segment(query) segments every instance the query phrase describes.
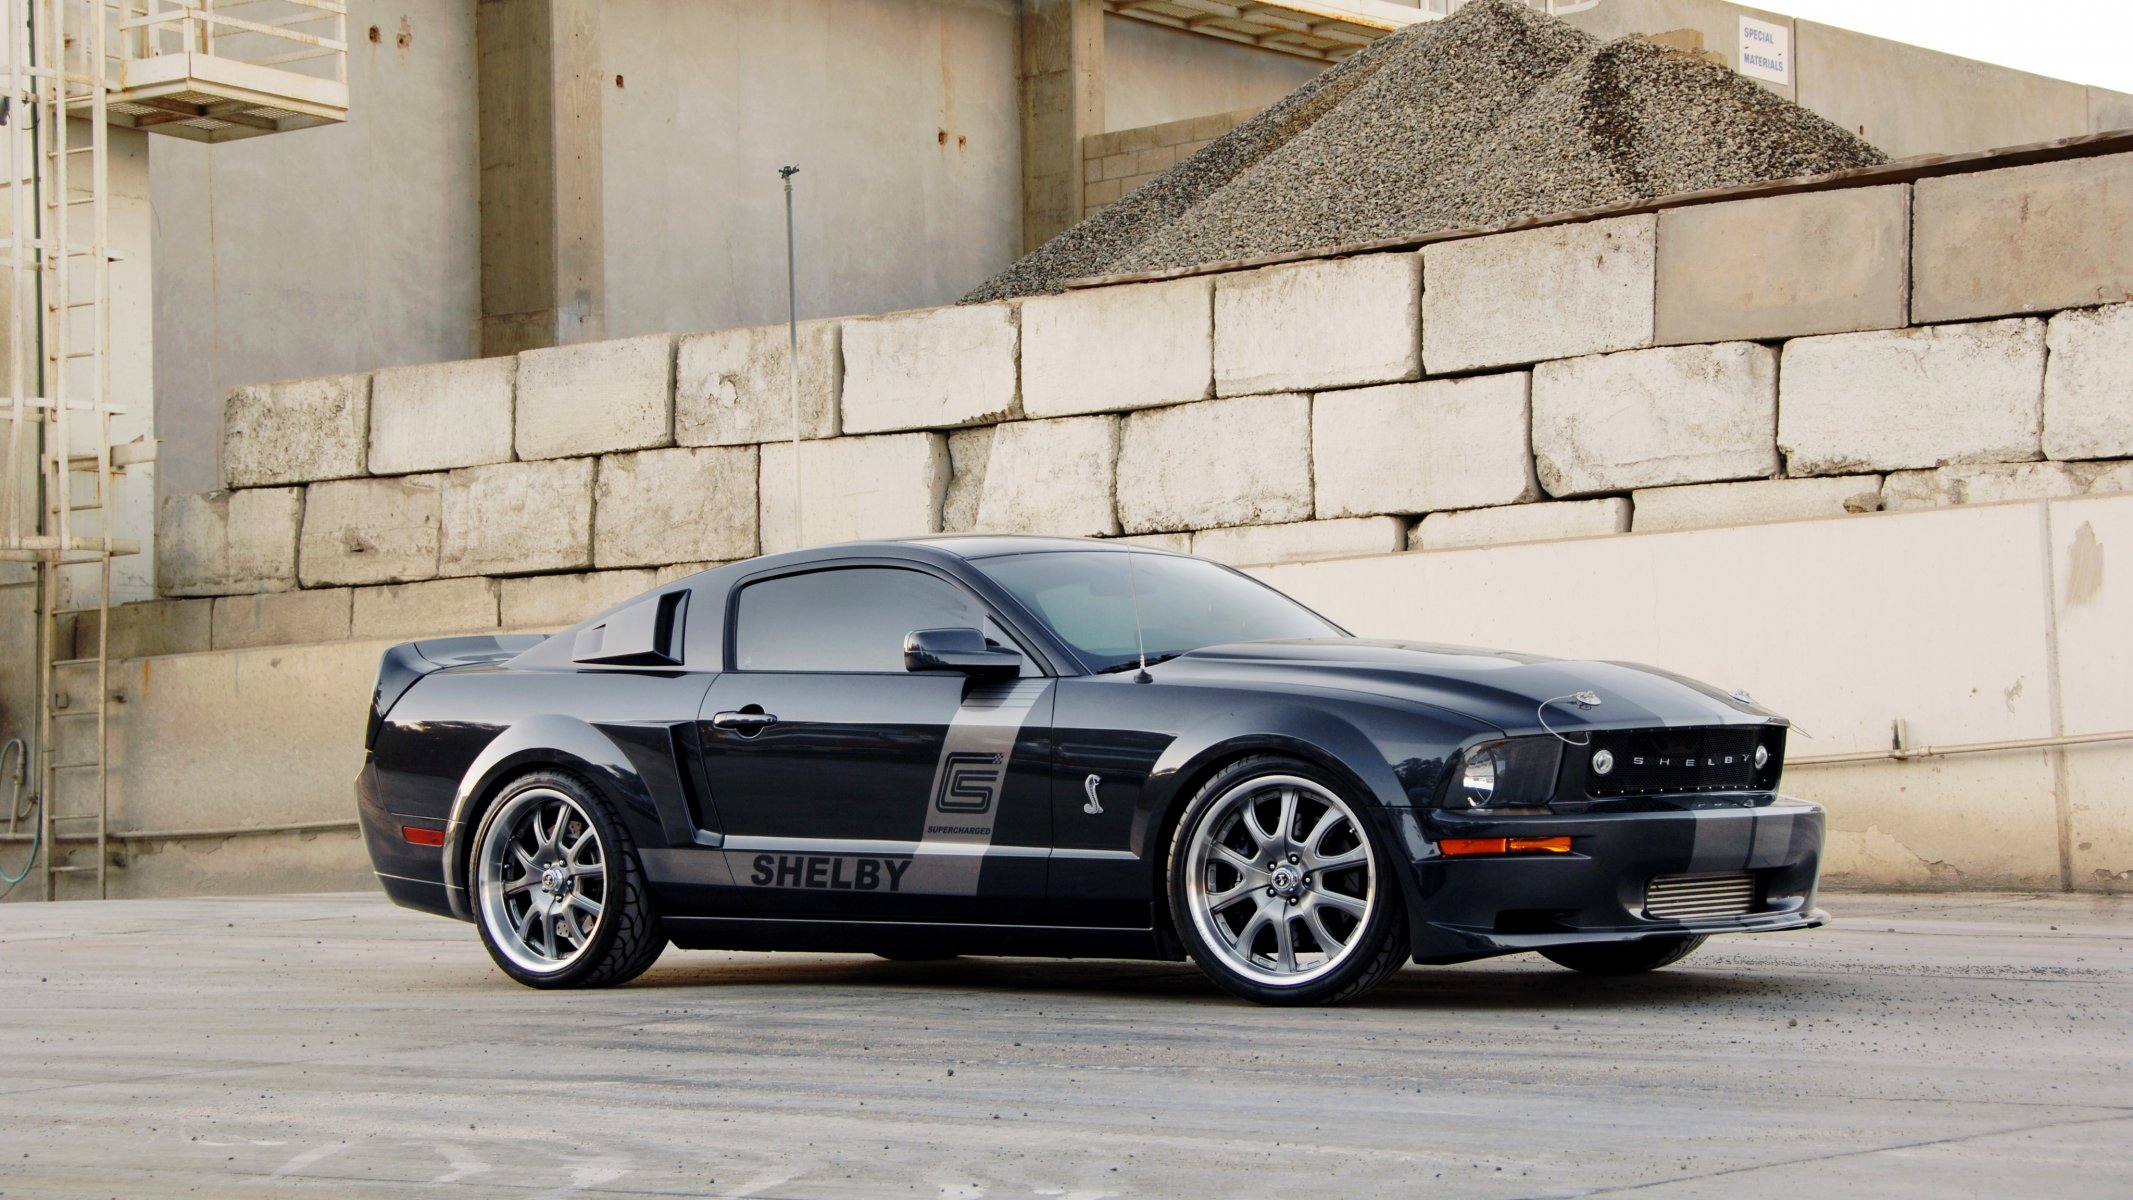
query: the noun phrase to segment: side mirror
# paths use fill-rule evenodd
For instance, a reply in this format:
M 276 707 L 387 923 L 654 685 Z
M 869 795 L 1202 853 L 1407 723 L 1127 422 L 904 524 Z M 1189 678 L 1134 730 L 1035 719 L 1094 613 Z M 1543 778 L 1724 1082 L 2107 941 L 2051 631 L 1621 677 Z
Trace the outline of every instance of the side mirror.
M 1019 671 L 1023 657 L 1015 650 L 989 645 L 981 632 L 973 628 L 920 629 L 909 633 L 904 642 L 905 670 L 913 672 L 947 670 L 974 676 L 1012 675 Z

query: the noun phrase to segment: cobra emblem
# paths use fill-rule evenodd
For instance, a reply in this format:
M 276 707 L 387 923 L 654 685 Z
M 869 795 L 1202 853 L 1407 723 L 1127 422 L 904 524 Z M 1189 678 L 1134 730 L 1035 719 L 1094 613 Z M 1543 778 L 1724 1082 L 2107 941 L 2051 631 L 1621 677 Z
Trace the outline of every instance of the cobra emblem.
M 1101 776 L 1092 773 L 1086 777 L 1084 785 L 1087 802 L 1083 807 L 1082 811 L 1087 814 L 1094 815 L 1102 814 L 1103 810 L 1098 794 L 1098 788 L 1101 782 Z

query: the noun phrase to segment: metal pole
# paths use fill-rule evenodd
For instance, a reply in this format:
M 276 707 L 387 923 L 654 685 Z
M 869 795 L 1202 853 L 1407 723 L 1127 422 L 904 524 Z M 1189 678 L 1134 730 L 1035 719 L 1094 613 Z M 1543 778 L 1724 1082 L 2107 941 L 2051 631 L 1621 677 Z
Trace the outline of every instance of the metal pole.
M 788 259 L 788 384 L 792 433 L 793 540 L 796 547 L 806 543 L 801 519 L 803 514 L 798 375 L 800 367 L 797 341 L 796 256 L 794 230 L 792 176 L 800 170 L 795 164 L 779 168 L 779 175 L 783 181 Z

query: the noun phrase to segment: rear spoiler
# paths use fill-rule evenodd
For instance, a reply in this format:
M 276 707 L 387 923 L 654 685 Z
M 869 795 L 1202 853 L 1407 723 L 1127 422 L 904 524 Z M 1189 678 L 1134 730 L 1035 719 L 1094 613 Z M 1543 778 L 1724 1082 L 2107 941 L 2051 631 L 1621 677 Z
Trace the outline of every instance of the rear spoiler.
M 371 749 L 387 713 L 417 680 L 428 674 L 452 667 L 501 662 L 515 657 L 546 639 L 545 635 L 483 635 L 442 638 L 403 643 L 390 647 L 382 656 L 366 730 L 365 749 Z

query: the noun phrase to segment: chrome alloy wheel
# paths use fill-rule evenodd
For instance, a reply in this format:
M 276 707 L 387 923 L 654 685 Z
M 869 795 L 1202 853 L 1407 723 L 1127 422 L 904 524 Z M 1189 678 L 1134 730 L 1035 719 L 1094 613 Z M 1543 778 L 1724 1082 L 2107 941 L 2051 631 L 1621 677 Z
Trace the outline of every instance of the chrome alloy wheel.
M 542 975 L 564 969 L 581 957 L 598 932 L 608 901 L 608 874 L 604 849 L 590 818 L 578 800 L 553 788 L 533 787 L 510 796 L 486 823 L 477 855 L 477 892 L 481 916 L 495 945 L 519 968 Z
M 1357 951 L 1376 900 L 1376 862 L 1370 841 L 1351 806 L 1323 785 L 1295 775 L 1265 775 L 1243 780 L 1213 803 L 1194 831 L 1187 852 L 1186 890 L 1190 915 L 1202 940 L 1224 959 L 1224 965 L 1255 982 L 1278 987 L 1305 984 L 1335 970 Z

